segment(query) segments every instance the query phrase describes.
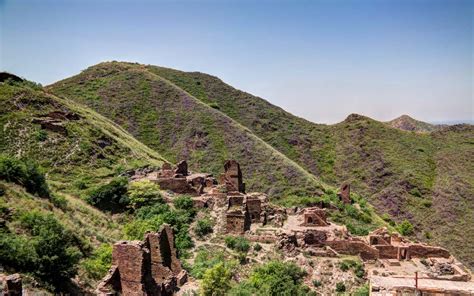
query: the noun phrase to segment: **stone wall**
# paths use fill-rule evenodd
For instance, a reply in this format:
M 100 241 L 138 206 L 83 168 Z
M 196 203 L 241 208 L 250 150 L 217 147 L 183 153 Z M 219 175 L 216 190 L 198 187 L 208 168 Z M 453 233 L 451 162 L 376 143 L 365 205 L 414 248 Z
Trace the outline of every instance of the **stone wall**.
M 250 218 L 247 212 L 245 211 L 238 210 L 234 210 L 226 213 L 226 232 L 229 233 L 243 234 L 246 231 L 250 229 Z
M 325 243 L 339 253 L 353 255 L 359 255 L 364 260 L 371 260 L 379 258 L 379 251 L 376 249 L 366 244 L 365 242 L 352 240 L 337 240 L 333 241 L 328 241 Z
M 150 295 L 164 296 L 174 294 L 179 282 L 182 284 L 187 280 L 177 256 L 172 228 L 166 224 L 156 233 L 146 233 L 144 241 L 122 241 L 114 244 L 112 256 L 112 267 L 109 271 L 108 275 L 98 284 L 97 291 L 97 295 L 114 295 L 114 294 L 135 296 Z
M 409 258 L 420 258 L 435 257 L 450 258 L 450 254 L 448 250 L 445 249 L 440 247 L 436 247 L 419 244 L 412 244 L 408 246 L 408 254 Z
M 390 245 L 376 245 L 372 246 L 375 247 L 379 252 L 379 258 L 382 259 L 400 259 L 399 256 L 399 247 L 394 246 Z

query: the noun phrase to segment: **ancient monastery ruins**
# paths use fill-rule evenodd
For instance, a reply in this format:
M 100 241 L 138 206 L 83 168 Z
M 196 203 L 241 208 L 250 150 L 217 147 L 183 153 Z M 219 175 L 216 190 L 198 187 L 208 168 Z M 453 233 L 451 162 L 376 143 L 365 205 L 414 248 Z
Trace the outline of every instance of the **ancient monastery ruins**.
M 415 291 L 424 295 L 474 295 L 474 286 L 470 272 L 445 249 L 420 243 L 411 242 L 395 233 L 391 233 L 385 228 L 375 230 L 367 236 L 357 237 L 349 234 L 346 227 L 332 223 L 327 220 L 327 210 L 323 204 L 308 208 L 298 208 L 286 209 L 270 204 L 264 193 L 246 193 L 240 166 L 235 160 L 229 160 L 224 165 L 224 173 L 216 179 L 208 174 L 193 174 L 189 172 L 185 161 L 180 162 L 175 169 L 166 163 L 160 170 L 146 169 L 135 171 L 128 176 L 133 180 L 145 178 L 157 183 L 164 190 L 192 195 L 194 206 L 198 208 L 208 208 L 218 215 L 219 219 L 214 231 L 223 234 L 228 233 L 244 236 L 251 241 L 269 244 L 281 252 L 286 259 L 291 259 L 304 252 L 311 256 L 332 258 L 344 255 L 356 255 L 362 259 L 370 284 L 371 295 L 414 295 Z M 99 295 L 114 295 L 118 292 L 124 295 L 173 295 L 187 280 L 187 275 L 176 255 L 173 230 L 166 224 L 159 232 L 146 234 L 143 241 L 120 241 L 113 246 L 113 264 L 108 274 L 96 289 Z M 350 184 L 343 184 L 338 195 L 342 202 L 351 203 Z

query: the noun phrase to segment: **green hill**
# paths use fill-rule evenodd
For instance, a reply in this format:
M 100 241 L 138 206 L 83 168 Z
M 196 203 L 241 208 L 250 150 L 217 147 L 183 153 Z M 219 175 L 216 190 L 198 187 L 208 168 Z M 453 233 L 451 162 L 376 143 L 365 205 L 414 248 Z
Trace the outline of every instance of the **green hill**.
M 142 144 L 121 128 L 99 114 L 72 101 L 49 94 L 42 87 L 31 82 L 7 80 L 0 83 L 0 189 L 0 262 L 5 271 L 17 271 L 29 274 L 40 280 L 40 287 L 65 291 L 77 295 L 82 294 L 85 288 L 94 290 L 95 280 L 90 275 L 96 269 L 89 267 L 95 254 L 123 237 L 122 227 L 130 218 L 102 212 L 86 203 L 81 197 L 86 198 L 91 191 L 115 177 L 125 170 L 146 165 L 160 166 L 164 160 L 159 154 Z M 78 283 L 68 280 L 78 271 Z M 99 273 L 101 277 L 109 265 L 105 265 Z
M 343 122 L 333 125 L 316 124 L 295 116 L 260 98 L 233 88 L 216 77 L 197 72 L 185 72 L 161 67 L 112 62 L 96 65 L 71 78 L 56 83 L 48 88 L 54 93 L 67 96 L 89 106 L 122 126 L 147 145 L 173 161 L 183 158 L 189 159 L 196 169 L 217 172 L 223 159 L 233 157 L 242 162 L 251 190 L 264 190 L 274 196 L 281 196 L 289 193 L 306 194 L 318 193 L 310 190 L 318 183 L 312 175 L 335 187 L 345 181 L 351 182 L 355 191 L 368 198 L 380 214 L 386 213 L 397 222 L 408 219 L 415 225 L 417 237 L 421 240 L 439 243 L 474 267 L 473 246 L 464 243 L 474 239 L 474 202 L 474 179 L 473 174 L 474 128 L 470 125 L 454 127 L 438 127 L 410 119 L 414 132 L 400 126 L 380 122 L 353 113 Z
M 103 63 L 86 70 L 77 76 L 56 83 L 48 88 L 57 95 L 65 96 L 88 106 L 122 126 L 143 143 L 157 151 L 167 159 L 175 162 L 186 158 L 194 171 L 210 172 L 218 175 L 222 170 L 222 164 L 227 159 L 237 159 L 241 165 L 248 191 L 263 191 L 275 196 L 281 196 L 285 194 L 314 195 L 322 195 L 323 186 L 315 176 L 309 173 L 296 163 L 258 137 L 247 128 L 211 105 L 201 101 L 168 80 L 161 77 L 141 65 L 124 63 Z
M 430 132 L 438 130 L 444 127 L 443 125 L 437 125 L 431 124 L 414 119 L 407 115 L 403 115 L 399 117 L 388 122 L 386 123 L 389 125 L 395 128 L 401 129 L 402 130 L 420 132 Z

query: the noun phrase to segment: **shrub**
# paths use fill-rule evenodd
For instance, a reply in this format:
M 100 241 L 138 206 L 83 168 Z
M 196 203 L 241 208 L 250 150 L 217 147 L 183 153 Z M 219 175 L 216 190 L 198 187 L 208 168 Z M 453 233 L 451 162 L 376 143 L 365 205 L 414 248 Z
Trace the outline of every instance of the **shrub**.
M 152 219 L 143 220 L 139 219 L 126 224 L 124 227 L 124 232 L 127 240 L 143 240 L 145 233 L 149 231 L 154 232 L 158 231 L 160 227 L 163 223 L 162 217 L 157 216 L 156 218 Z
M 103 244 L 93 252 L 91 256 L 82 262 L 82 265 L 87 274 L 94 280 L 98 280 L 104 277 L 109 269 L 111 265 L 112 261 L 112 246 L 107 244 Z
M 355 226 L 350 223 L 348 223 L 347 226 L 348 231 L 352 234 L 358 236 L 363 236 L 368 235 L 369 231 L 370 230 L 366 227 L 362 226 Z
M 416 197 L 421 197 L 422 195 L 420 191 L 417 187 L 415 187 L 410 190 L 410 194 Z
M 430 200 L 423 200 L 422 203 L 423 206 L 427 208 L 430 208 L 432 205 L 432 201 Z
M 162 198 L 159 185 L 154 183 L 149 180 L 141 180 L 139 181 L 135 181 L 130 183 L 128 187 L 128 194 L 129 202 L 130 206 L 134 209 L 160 201 L 161 202 L 163 201 Z
M 430 231 L 426 231 L 425 234 L 425 238 L 427 239 L 431 239 L 432 237 L 432 233 Z
M 190 272 L 192 276 L 198 279 L 202 279 L 206 270 L 211 268 L 220 263 L 227 264 L 228 268 L 232 270 L 237 264 L 234 260 L 226 260 L 223 252 L 221 251 L 214 252 L 206 249 L 200 249 L 197 253 L 192 267 Z
M 213 227 L 212 222 L 209 218 L 202 218 L 204 219 L 199 219 L 196 224 L 194 231 L 196 234 L 197 235 L 202 238 L 204 236 L 212 232 L 213 231 Z
M 250 245 L 249 241 L 245 238 L 243 237 L 239 237 L 227 236 L 225 239 L 225 243 L 227 247 L 236 251 L 246 253 L 250 249 Z
M 258 266 L 252 271 L 249 280 L 250 284 L 257 290 L 259 291 L 260 295 L 306 295 L 307 291 L 302 284 L 302 280 L 305 275 L 305 273 L 300 267 L 293 263 L 277 261 L 271 261 L 263 265 Z
M 81 253 L 76 245 L 79 240 L 68 230 L 64 228 L 52 214 L 44 214 L 38 211 L 32 211 L 21 214 L 19 217 L 20 226 L 25 230 L 25 234 L 21 236 L 7 233 L 0 233 L 0 253 L 3 263 L 24 272 L 30 272 L 37 276 L 41 279 L 56 286 L 63 284 L 65 280 L 75 276 L 77 272 L 77 265 L 81 257 Z
M 225 295 L 230 288 L 230 282 L 232 274 L 230 268 L 226 266 L 222 261 L 211 268 L 206 270 L 203 277 L 201 284 L 201 291 L 203 295 L 208 296 L 221 296 Z
M 47 140 L 48 135 L 46 131 L 42 129 L 41 129 L 37 131 L 36 135 L 36 139 L 37 141 L 42 142 L 46 140 Z
M 68 202 L 64 196 L 56 194 L 52 194 L 50 199 L 51 201 L 54 206 L 63 210 L 66 210 L 67 208 Z
M 336 292 L 344 292 L 346 291 L 346 287 L 344 283 L 343 282 L 340 282 L 336 283 Z
M 42 197 L 49 197 L 49 189 L 46 183 L 44 174 L 37 164 L 30 160 L 21 160 L 3 155 L 0 155 L 0 180 L 4 180 L 8 182 L 12 182 L 24 186 L 27 192 Z
M 220 106 L 217 104 L 219 103 L 213 102 L 209 104 L 210 107 L 214 109 L 220 110 Z
M 179 209 L 189 211 L 189 210 L 193 210 L 193 201 L 191 197 L 187 196 L 179 196 L 173 200 L 173 202 L 176 208 Z
M 314 287 L 321 287 L 322 286 L 322 282 L 319 280 L 313 280 L 312 282 Z
M 185 250 L 191 248 L 193 245 L 192 239 L 189 235 L 189 224 L 192 220 L 191 214 L 182 210 L 173 210 L 166 204 L 157 203 L 157 204 L 141 207 L 135 211 L 135 219 L 124 226 L 124 232 L 127 239 L 137 239 L 142 240 L 146 231 L 157 231 L 161 226 L 164 223 L 170 224 L 174 229 L 176 246 L 180 254 L 184 254 Z
M 366 284 L 365 285 L 359 288 L 354 292 L 354 296 L 369 296 L 370 294 L 369 286 L 370 285 Z
M 119 212 L 124 210 L 129 203 L 129 200 L 127 192 L 128 179 L 125 177 L 119 177 L 115 178 L 107 184 L 99 187 L 93 190 L 89 197 L 89 202 L 93 205 L 102 210 L 114 212 Z
M 409 235 L 413 234 L 414 230 L 414 228 L 413 226 L 408 220 L 404 220 L 402 223 L 398 224 L 396 228 L 399 233 L 403 235 Z
M 253 247 L 254 250 L 258 252 L 259 251 L 263 248 L 262 247 L 260 244 L 256 243 Z

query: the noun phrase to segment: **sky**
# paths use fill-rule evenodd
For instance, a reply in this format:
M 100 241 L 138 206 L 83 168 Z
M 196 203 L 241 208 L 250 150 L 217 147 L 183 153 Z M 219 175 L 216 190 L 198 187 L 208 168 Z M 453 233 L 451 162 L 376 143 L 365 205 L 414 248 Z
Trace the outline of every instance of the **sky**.
M 82 70 L 99 62 L 115 60 L 158 65 L 188 71 L 199 71 L 217 76 L 230 85 L 263 98 L 299 116 L 318 123 L 337 123 L 352 113 L 362 114 L 378 120 L 389 120 L 404 114 L 429 122 L 474 121 L 473 72 L 473 41 L 474 1 L 454 0 L 340 0 L 286 1 L 214 0 L 173 1 L 51 0 L 0 0 L 0 70 L 7 71 L 46 85 L 76 74 Z

